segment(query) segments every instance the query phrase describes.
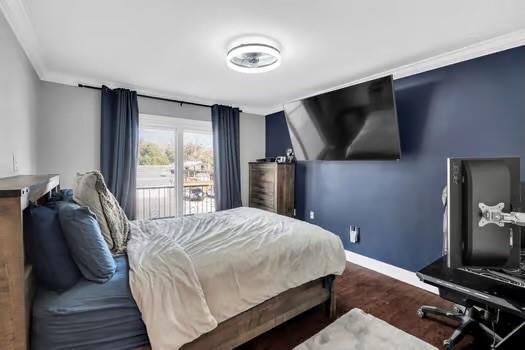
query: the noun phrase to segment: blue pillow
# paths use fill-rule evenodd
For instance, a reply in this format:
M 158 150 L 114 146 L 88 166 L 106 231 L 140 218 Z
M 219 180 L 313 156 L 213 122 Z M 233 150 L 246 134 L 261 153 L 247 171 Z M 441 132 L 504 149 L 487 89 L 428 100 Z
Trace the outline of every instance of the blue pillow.
M 60 292 L 64 291 L 76 284 L 80 277 L 80 273 L 71 255 L 67 245 L 60 225 L 58 216 L 56 211 L 44 206 L 31 206 L 24 211 L 24 228 L 25 246 L 29 261 L 32 263 L 35 275 L 40 282 L 48 288 Z
M 59 217 L 61 226 L 67 243 L 70 249 L 73 258 L 85 279 L 99 283 L 104 283 L 111 279 L 116 270 L 116 264 L 112 255 L 103 237 L 95 215 L 86 207 L 80 206 L 74 203 L 64 202 L 59 206 Z
M 64 202 L 73 202 L 74 204 L 73 195 L 73 190 L 71 189 L 63 189 L 57 192 L 53 192 L 48 200 L 45 205 L 50 208 L 57 209 Z

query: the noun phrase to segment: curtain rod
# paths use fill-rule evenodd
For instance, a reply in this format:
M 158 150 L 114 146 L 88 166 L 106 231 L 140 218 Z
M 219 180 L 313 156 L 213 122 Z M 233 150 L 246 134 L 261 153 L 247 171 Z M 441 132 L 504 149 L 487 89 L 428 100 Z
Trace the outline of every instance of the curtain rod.
M 209 105 L 197 103 L 178 100 L 160 97 L 141 94 L 136 93 L 138 97 L 140 97 L 158 100 L 170 102 L 179 103 L 180 105 L 184 104 L 198 106 L 202 107 L 211 108 L 211 106 Z M 101 90 L 101 87 L 92 86 L 83 84 L 78 84 L 78 87 L 91 89 L 100 90 Z

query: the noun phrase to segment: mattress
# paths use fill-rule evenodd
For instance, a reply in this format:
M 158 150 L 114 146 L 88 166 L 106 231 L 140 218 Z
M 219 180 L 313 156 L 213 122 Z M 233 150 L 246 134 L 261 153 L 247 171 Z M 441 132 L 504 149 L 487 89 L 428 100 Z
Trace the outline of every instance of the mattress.
M 129 349 L 148 343 L 147 333 L 139 311 L 130 291 L 128 279 L 129 266 L 126 256 L 116 257 L 117 271 L 111 280 L 103 284 L 99 284 L 84 280 L 79 281 L 74 287 L 64 293 L 59 293 L 40 287 L 34 301 L 32 312 L 31 348 L 36 350 L 61 349 L 90 349 L 107 350 Z
M 244 207 L 213 213 L 179 218 L 139 221 L 132 222 L 130 226 L 130 239 L 128 243 L 128 254 L 130 266 L 130 284 L 133 295 L 142 314 L 153 349 L 176 349 L 215 328 L 217 324 L 241 313 L 287 290 L 328 275 L 341 273 L 345 270 L 346 259 L 341 240 L 338 236 L 319 227 L 305 222 L 253 208 Z

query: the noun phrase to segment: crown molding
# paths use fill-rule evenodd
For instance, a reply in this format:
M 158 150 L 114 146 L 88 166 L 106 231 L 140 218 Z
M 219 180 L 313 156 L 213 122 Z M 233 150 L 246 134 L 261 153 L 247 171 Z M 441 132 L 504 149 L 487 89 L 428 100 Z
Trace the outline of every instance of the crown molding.
M 525 28 L 499 36 L 454 50 L 450 51 L 411 63 L 387 69 L 380 72 L 369 75 L 363 76 L 336 86 L 321 90 L 315 92 L 292 100 L 295 101 L 350 86 L 389 75 L 393 75 L 394 80 L 418 74 L 480 57 L 525 45 Z M 269 107 L 265 113 L 269 114 L 284 110 L 284 105 Z
M 187 99 L 193 102 L 209 104 L 219 103 L 211 99 L 188 97 L 116 82 L 110 82 L 94 79 L 82 79 L 82 77 L 50 72 L 45 65 L 44 56 L 38 38 L 22 0 L 0 0 L 0 8 L 40 79 L 46 81 L 75 86 L 79 83 L 95 85 L 106 85 L 132 88 L 141 92 L 168 98 Z M 398 79 L 428 71 L 513 48 L 525 45 L 525 29 L 522 29 L 455 50 L 403 65 L 386 69 L 374 74 L 362 76 L 339 85 L 322 90 L 318 90 L 310 94 L 292 99 L 297 100 L 349 86 L 388 75 L 393 75 L 394 79 Z M 247 112 L 266 115 L 283 110 L 283 104 L 265 107 L 257 106 L 240 106 Z
M 42 80 L 44 80 L 46 71 L 43 57 L 43 53 L 37 36 L 33 26 L 30 20 L 22 0 L 0 0 L 0 8 L 25 53 L 32 65 L 38 76 Z
M 421 60 L 411 64 L 408 64 L 393 70 L 394 79 L 398 79 L 439 68 L 477 58 L 509 49 L 525 45 L 525 29 L 522 29 L 474 44 L 466 46 L 462 48 Z

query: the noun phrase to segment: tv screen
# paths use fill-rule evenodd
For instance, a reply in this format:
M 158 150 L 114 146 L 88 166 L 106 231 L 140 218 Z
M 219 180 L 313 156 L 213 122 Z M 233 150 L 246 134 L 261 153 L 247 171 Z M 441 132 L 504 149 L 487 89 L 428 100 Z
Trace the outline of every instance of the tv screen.
M 384 160 L 399 159 L 401 154 L 400 143 L 392 76 L 388 76 L 371 81 L 325 93 L 287 104 L 284 109 L 290 135 L 295 154 L 298 160 Z

